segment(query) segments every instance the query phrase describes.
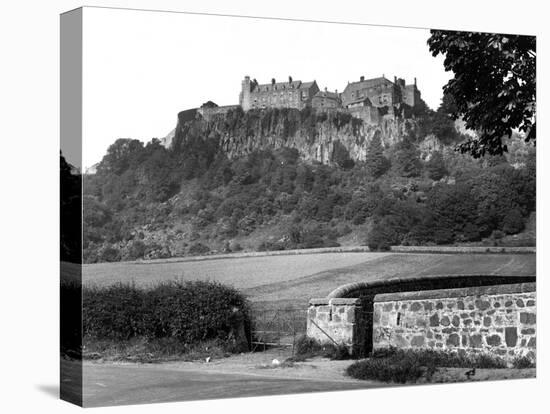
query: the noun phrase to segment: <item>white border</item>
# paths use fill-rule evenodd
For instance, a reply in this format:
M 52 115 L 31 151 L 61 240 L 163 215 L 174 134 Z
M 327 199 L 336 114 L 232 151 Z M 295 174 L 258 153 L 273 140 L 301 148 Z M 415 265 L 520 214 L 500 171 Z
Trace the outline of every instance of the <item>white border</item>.
M 53 2 L 20 0 L 3 3 L 0 10 L 2 49 L 1 81 L 2 145 L 0 168 L 2 180 L 2 296 L 0 301 L 2 320 L 2 396 L 0 403 L 5 412 L 74 412 L 76 408 L 54 398 L 48 390 L 54 390 L 58 379 L 58 157 L 59 135 L 59 14 L 82 5 L 78 1 L 64 0 Z M 268 16 L 455 29 L 538 34 L 538 109 L 539 115 L 538 226 L 538 296 L 543 299 L 549 292 L 545 281 L 547 236 L 548 220 L 542 212 L 548 204 L 541 177 L 547 177 L 548 163 L 544 163 L 549 135 L 543 114 L 547 113 L 548 80 L 542 76 L 550 71 L 544 52 L 550 50 L 547 12 L 543 1 L 418 1 L 397 0 L 382 2 L 341 0 L 334 2 L 283 0 L 264 2 L 245 0 L 205 0 L 199 1 L 155 0 L 88 1 L 88 5 Z M 249 412 L 275 413 L 301 411 L 316 412 L 356 411 L 399 412 L 407 413 L 541 412 L 546 399 L 543 390 L 549 388 L 545 329 L 548 306 L 540 299 L 538 325 L 538 379 L 530 380 L 372 390 L 152 405 L 102 408 L 95 412 L 115 410 L 122 413 L 191 411 L 235 413 Z

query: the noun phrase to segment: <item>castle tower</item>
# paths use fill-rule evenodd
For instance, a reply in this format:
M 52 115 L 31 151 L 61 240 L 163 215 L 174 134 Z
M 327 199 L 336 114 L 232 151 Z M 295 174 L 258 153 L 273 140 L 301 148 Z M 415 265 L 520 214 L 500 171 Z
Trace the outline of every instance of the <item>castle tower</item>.
M 249 76 L 245 76 L 244 80 L 242 82 L 242 89 L 239 98 L 239 102 L 241 106 L 244 111 L 248 111 L 251 107 L 250 99 L 251 87 L 250 77 Z

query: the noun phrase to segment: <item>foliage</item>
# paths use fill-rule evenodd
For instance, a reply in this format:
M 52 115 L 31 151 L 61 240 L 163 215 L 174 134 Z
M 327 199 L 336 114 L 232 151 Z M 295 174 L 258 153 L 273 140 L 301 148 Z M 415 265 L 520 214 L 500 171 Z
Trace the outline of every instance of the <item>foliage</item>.
M 503 156 L 487 158 L 482 162 L 461 154 L 445 151 L 445 155 L 436 151 L 426 163 L 420 161 L 417 143 L 418 131 L 409 127 L 404 140 L 386 151 L 376 133 L 367 147 L 366 161 L 347 163 L 349 155 L 341 142 L 334 141 L 334 164 L 328 165 L 303 160 L 297 150 L 285 147 L 267 150 L 255 150 L 245 156 L 230 159 L 218 147 L 220 135 L 226 128 L 239 134 L 261 125 L 267 135 L 280 119 L 286 120 L 288 133 L 321 122 L 336 122 L 340 128 L 352 127 L 353 120 L 306 110 L 250 111 L 245 113 L 237 108 L 215 121 L 221 123 L 209 130 L 211 123 L 192 120 L 181 123 L 177 129 L 173 147 L 167 150 L 156 139 L 145 145 L 133 140 L 117 140 L 98 167 L 97 175 L 83 175 L 83 253 L 85 262 L 149 259 L 234 250 L 232 246 L 240 245 L 243 249 L 278 250 L 338 246 L 341 237 L 353 231 L 373 249 L 385 249 L 398 244 L 421 245 L 475 242 L 490 236 L 495 230 L 514 235 L 523 229 L 528 216 L 536 207 L 536 161 L 534 152 L 525 151 L 514 169 Z M 70 175 L 70 167 L 65 166 L 63 175 L 77 185 L 80 177 Z M 79 200 L 75 200 L 75 218 L 80 219 Z M 443 101 L 442 108 L 452 107 L 452 103 Z M 435 182 L 442 177 L 448 177 L 446 181 Z M 392 161 L 390 166 L 384 150 Z
M 421 174 L 421 164 L 418 150 L 410 137 L 406 137 L 394 146 L 394 150 L 391 162 L 393 167 L 398 175 L 402 177 L 415 177 Z
M 506 363 L 503 359 L 486 354 L 467 355 L 463 353 L 448 351 L 420 350 L 389 348 L 375 351 L 371 358 L 354 363 L 346 369 L 347 375 L 359 379 L 401 383 L 415 382 L 424 375 L 429 379 L 439 367 L 483 368 L 506 368 Z
M 524 356 L 522 357 L 518 357 L 513 360 L 513 367 L 517 369 L 536 368 L 536 363 L 531 360 L 530 358 Z
M 444 177 L 447 173 L 447 168 L 446 170 L 445 162 L 442 155 L 440 151 L 434 151 L 431 155 L 430 159 L 427 162 L 425 166 L 429 178 L 433 180 L 437 181 Z
M 378 178 L 388 170 L 390 166 L 389 160 L 384 156 L 382 144 L 380 137 L 377 133 L 368 145 L 367 150 L 365 161 L 366 171 L 370 176 L 374 178 Z
M 454 103 L 452 109 L 454 118 L 463 117 L 467 128 L 478 132 L 479 138 L 470 138 L 459 146 L 461 151 L 476 157 L 499 154 L 507 151 L 507 145 L 502 142 L 502 138 L 511 136 L 513 130 L 518 129 L 526 134 L 526 141 L 536 141 L 536 103 L 536 38 L 532 36 L 432 30 L 428 43 L 432 56 L 445 55 L 444 65 L 446 71 L 453 71 L 454 77 L 444 86 L 444 93 L 453 97 Z
M 328 343 L 322 344 L 318 341 L 303 334 L 302 336 L 298 337 L 295 343 L 295 352 L 296 356 L 294 360 L 303 360 L 314 357 L 319 356 L 332 359 L 333 360 L 339 360 L 348 359 L 350 356 L 348 351 L 345 346 Z
M 382 359 L 371 359 L 355 362 L 346 369 L 346 374 L 353 378 L 365 380 L 375 380 L 385 382 L 393 382 L 400 383 L 415 382 L 424 374 L 425 369 L 412 359 L 380 358 Z
M 121 341 L 142 337 L 150 339 L 173 338 L 187 344 L 213 339 L 227 340 L 236 326 L 236 322 L 240 317 L 247 325 L 249 318 L 248 304 L 242 295 L 234 289 L 214 282 L 165 282 L 148 289 L 140 289 L 130 284 L 117 284 L 105 287 L 83 287 L 82 315 L 83 319 L 83 333 L 86 338 L 96 340 Z

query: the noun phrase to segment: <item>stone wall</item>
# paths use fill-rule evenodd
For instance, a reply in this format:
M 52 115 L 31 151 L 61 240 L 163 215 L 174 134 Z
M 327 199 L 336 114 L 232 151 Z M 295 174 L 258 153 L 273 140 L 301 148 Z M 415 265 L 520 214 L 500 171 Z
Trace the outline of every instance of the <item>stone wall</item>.
M 207 107 L 197 109 L 197 112 L 201 114 L 201 115 L 206 121 L 210 121 L 214 116 L 219 115 L 224 115 L 226 114 L 231 110 L 238 108 L 238 105 L 225 105 L 227 106 Z
M 373 349 L 387 348 L 391 346 L 399 348 L 418 348 L 442 350 L 464 350 L 469 353 L 486 352 L 500 356 L 509 361 L 519 356 L 526 356 L 532 360 L 536 359 L 536 283 L 515 284 L 426 291 L 379 294 L 374 297 L 373 334 Z
M 346 346 L 351 354 L 357 354 L 362 347 L 367 322 L 363 320 L 363 314 L 359 299 L 336 298 L 330 299 L 323 298 L 321 299 L 310 299 L 307 317 L 307 336 L 314 339 L 324 344 L 333 344 Z

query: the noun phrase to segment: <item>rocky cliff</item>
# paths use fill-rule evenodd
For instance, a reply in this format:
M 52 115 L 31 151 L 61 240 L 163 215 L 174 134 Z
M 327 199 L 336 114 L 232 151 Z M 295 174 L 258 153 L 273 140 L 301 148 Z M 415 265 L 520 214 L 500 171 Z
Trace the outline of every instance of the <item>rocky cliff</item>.
M 384 115 L 379 124 L 371 124 L 343 112 L 317 113 L 313 111 L 292 109 L 252 110 L 245 113 L 239 107 L 205 118 L 198 112 L 185 111 L 180 113 L 174 135 L 174 139 L 169 139 L 172 147 L 185 148 L 187 142 L 199 139 L 216 145 L 218 151 L 222 151 L 230 158 L 236 158 L 258 150 L 286 147 L 297 149 L 304 160 L 320 162 L 326 164 L 332 164 L 336 150 L 343 150 L 351 160 L 360 161 L 365 159 L 368 145 L 375 135 L 379 135 L 384 146 L 388 147 L 401 140 L 404 135 L 415 131 L 418 127 L 414 119 L 404 119 L 396 116 Z

